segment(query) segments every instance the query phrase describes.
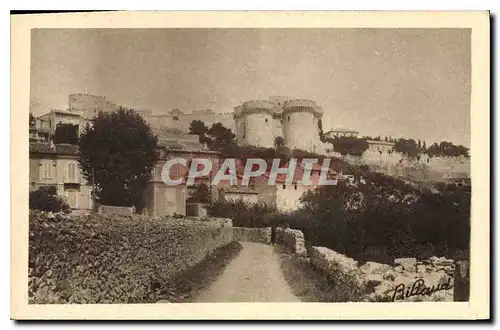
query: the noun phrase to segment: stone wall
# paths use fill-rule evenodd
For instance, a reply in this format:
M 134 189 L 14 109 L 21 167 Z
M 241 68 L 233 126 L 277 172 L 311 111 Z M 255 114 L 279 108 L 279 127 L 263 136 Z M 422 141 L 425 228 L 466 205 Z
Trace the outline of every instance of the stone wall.
M 134 213 L 134 208 L 130 207 L 113 206 L 105 205 L 100 205 L 98 209 L 98 213 L 103 215 L 107 214 L 108 215 L 114 214 L 119 215 L 133 215 Z
M 307 252 L 305 246 L 305 242 L 303 233 L 299 230 L 290 229 L 276 228 L 276 243 L 285 245 L 284 246 L 287 250 L 300 256 L 306 256 Z
M 186 203 L 186 215 L 189 216 L 194 216 L 203 218 L 207 216 L 208 212 L 207 211 L 207 206 L 206 204 L 198 203 Z
M 256 242 L 268 244 L 271 243 L 271 227 L 261 228 L 255 228 L 237 227 L 233 227 L 233 233 L 234 241 L 252 242 Z
M 176 279 L 217 249 L 233 242 L 232 219 L 213 219 L 131 216 L 89 214 L 85 216 L 70 216 L 31 211 L 29 221 L 29 303 L 41 304 L 52 303 L 137 303 L 154 302 L 167 295 Z
M 388 302 L 407 301 L 454 301 L 454 296 L 457 291 L 460 295 L 460 300 L 468 300 L 468 265 L 462 266 L 460 271 L 456 270 L 454 260 L 441 257 L 433 257 L 419 261 L 415 258 L 395 258 L 393 265 L 383 264 L 369 261 L 362 265 L 355 260 L 328 248 L 315 246 L 311 247 L 309 254 L 305 247 L 304 234 L 299 230 L 276 228 L 276 242 L 283 245 L 289 251 L 302 257 L 306 257 L 310 265 L 332 281 L 350 293 L 348 301 L 384 301 Z M 458 278 L 459 289 L 455 287 L 455 278 Z
M 361 301 L 413 301 L 453 301 L 454 269 L 454 261 L 450 259 L 434 257 L 426 260 L 418 261 L 414 258 L 399 258 L 394 260 L 394 266 L 372 262 L 367 262 L 359 267 L 358 262 L 341 254 L 327 248 L 314 246 L 311 250 L 310 261 L 311 265 L 336 282 L 345 282 L 352 286 L 354 291 L 358 292 Z

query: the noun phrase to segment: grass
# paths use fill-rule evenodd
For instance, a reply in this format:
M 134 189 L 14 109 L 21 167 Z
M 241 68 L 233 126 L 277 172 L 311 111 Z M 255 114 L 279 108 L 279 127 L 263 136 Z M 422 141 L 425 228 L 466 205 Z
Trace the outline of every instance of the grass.
M 282 246 L 275 246 L 280 254 L 281 268 L 285 278 L 293 292 L 296 296 L 304 302 L 336 302 L 359 301 L 359 295 L 351 291 L 347 286 L 337 285 L 325 275 L 313 268 L 311 264 L 305 259 L 293 254 L 286 253 Z
M 199 293 L 205 289 L 218 278 L 222 274 L 226 267 L 234 258 L 238 256 L 240 252 L 243 248 L 239 242 L 232 242 L 226 246 L 216 250 L 201 262 L 178 277 L 169 288 L 164 288 L 161 302 L 167 301 L 173 303 L 184 303 L 191 302 L 196 298 Z

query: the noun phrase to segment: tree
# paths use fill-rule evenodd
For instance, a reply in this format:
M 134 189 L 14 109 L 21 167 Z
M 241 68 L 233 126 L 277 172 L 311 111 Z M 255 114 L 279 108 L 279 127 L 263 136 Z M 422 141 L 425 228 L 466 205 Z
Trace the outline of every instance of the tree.
M 322 121 L 320 118 L 318 121 L 318 129 L 319 137 L 321 142 L 325 142 L 324 132 L 323 131 Z
M 369 148 L 368 143 L 366 139 L 361 139 L 354 137 L 350 137 L 345 136 L 341 137 L 337 137 L 333 139 L 327 139 L 328 142 L 332 143 L 335 151 L 343 155 L 349 155 L 360 156 Z
M 211 197 L 210 191 L 208 186 L 206 184 L 202 183 L 202 184 L 198 185 L 192 193 L 187 200 L 187 202 L 192 203 L 202 203 L 206 204 L 210 203 Z
M 78 144 L 78 125 L 68 124 L 64 123 L 61 123 L 57 124 L 56 129 L 54 136 L 54 143 L 61 143 L 74 144 L 74 145 Z
M 232 133 L 231 129 L 227 128 L 220 123 L 214 123 L 207 133 L 210 140 L 208 142 L 211 149 L 219 150 L 225 146 L 230 144 L 235 143 L 235 134 Z
M 284 141 L 283 137 L 279 136 L 278 135 L 275 139 L 274 144 L 276 149 L 278 149 L 284 146 Z
M 210 142 L 206 135 L 209 130 L 208 127 L 200 120 L 194 120 L 190 123 L 189 130 L 189 134 L 195 134 L 199 136 L 199 142 L 204 143 Z
M 157 137 L 153 135 L 151 129 L 141 116 L 132 110 L 126 110 L 121 107 L 118 111 L 110 113 L 99 112 L 91 121 L 91 125 L 87 125 L 80 139 L 80 152 L 79 163 L 85 178 L 90 181 L 93 179 L 97 187 L 96 196 L 98 203 L 117 206 L 135 206 L 139 212 L 143 207 L 143 193 L 149 179 L 153 167 L 156 161 Z
M 203 122 L 200 120 L 194 120 L 190 123 L 189 130 L 189 134 L 193 134 L 202 135 L 206 134 L 208 131 L 208 127 L 205 126 L 204 122 Z
M 411 139 L 406 139 L 400 138 L 400 139 L 396 141 L 393 147 L 393 149 L 397 152 L 401 153 L 409 157 L 415 158 L 420 154 L 420 150 L 415 140 Z
M 37 123 L 36 122 L 35 118 L 32 113 L 29 113 L 29 126 L 33 126 Z
M 424 152 L 431 157 L 436 156 L 440 156 L 457 157 L 462 156 L 469 157 L 469 149 L 461 145 L 455 145 L 451 142 L 442 141 L 438 144 L 434 143 Z

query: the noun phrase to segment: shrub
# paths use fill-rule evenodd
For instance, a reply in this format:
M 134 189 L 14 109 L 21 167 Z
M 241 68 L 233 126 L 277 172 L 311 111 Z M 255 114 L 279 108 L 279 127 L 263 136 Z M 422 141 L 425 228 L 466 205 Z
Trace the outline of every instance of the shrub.
M 220 200 L 211 204 L 208 208 L 208 215 L 215 217 L 224 217 L 233 219 L 233 226 L 238 227 L 260 228 L 264 227 L 268 227 L 272 225 L 276 225 L 276 220 L 279 215 L 279 213 L 276 207 L 268 205 L 264 203 L 249 203 L 239 199 L 240 200 L 232 201 Z
M 49 212 L 66 212 L 70 210 L 69 206 L 64 199 L 57 195 L 57 191 L 55 186 L 48 186 L 44 187 L 40 187 L 38 190 L 30 192 L 29 197 L 29 208 Z
M 450 185 L 436 193 L 407 184 L 400 180 L 380 174 L 365 174 L 366 184 L 348 185 L 341 181 L 337 186 L 323 186 L 303 196 L 303 208 L 290 216 L 285 216 L 291 228 L 303 230 L 307 244 L 324 246 L 357 259 L 363 259 L 381 262 L 387 262 L 395 258 L 410 255 L 428 257 L 426 247 L 431 248 L 433 254 L 452 256 L 458 250 L 468 251 L 469 247 L 470 227 L 470 186 L 465 185 L 461 186 Z
M 210 202 L 210 192 L 208 187 L 206 184 L 202 183 L 203 184 L 198 185 L 189 197 L 188 196 L 187 202 L 192 203 L 203 203 L 205 204 Z

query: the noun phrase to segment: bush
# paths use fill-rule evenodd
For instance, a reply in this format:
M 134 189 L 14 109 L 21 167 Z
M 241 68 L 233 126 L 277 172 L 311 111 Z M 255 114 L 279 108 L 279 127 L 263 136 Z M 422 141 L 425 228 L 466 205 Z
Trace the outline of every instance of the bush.
M 210 202 L 211 198 L 210 192 L 208 187 L 206 184 L 202 183 L 202 184 L 198 185 L 189 197 L 188 196 L 187 202 L 190 203 L 201 203 L 206 204 Z
M 276 220 L 280 215 L 276 207 L 268 205 L 264 203 L 249 203 L 240 199 L 236 201 L 229 200 L 231 201 L 222 200 L 212 203 L 208 208 L 208 213 L 210 216 L 217 217 L 231 218 L 233 221 L 233 226 L 237 227 L 260 228 L 276 225 Z
M 45 187 L 40 187 L 38 190 L 30 192 L 29 197 L 29 208 L 49 212 L 67 212 L 71 209 L 63 198 L 57 195 L 57 191 L 55 186 L 47 186 Z
M 389 262 L 394 258 L 407 256 L 428 257 L 429 249 L 433 254 L 453 257 L 457 250 L 468 251 L 470 234 L 470 186 L 461 186 L 449 185 L 437 193 L 415 187 L 400 180 L 380 174 L 364 175 L 367 184 L 349 185 L 341 181 L 337 186 L 323 186 L 303 196 L 304 207 L 293 214 L 287 221 L 292 228 L 303 230 L 307 244 L 324 246 L 353 258 L 384 262 Z

